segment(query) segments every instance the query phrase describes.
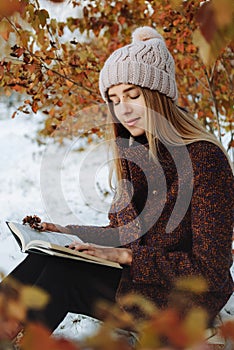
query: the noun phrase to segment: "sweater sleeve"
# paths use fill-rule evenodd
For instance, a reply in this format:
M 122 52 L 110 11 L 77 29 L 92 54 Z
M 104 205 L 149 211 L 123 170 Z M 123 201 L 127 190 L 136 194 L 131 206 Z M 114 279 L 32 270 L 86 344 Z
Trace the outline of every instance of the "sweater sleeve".
M 116 247 L 120 245 L 118 225 L 116 217 L 115 208 L 114 204 L 112 204 L 108 214 L 109 225 L 105 226 L 73 225 L 68 225 L 66 226 L 70 231 L 71 234 L 76 235 L 85 242 L 92 243 L 105 246 L 111 246 Z
M 202 276 L 206 279 L 210 291 L 222 290 L 228 282 L 230 277 L 229 272 L 232 260 L 231 253 L 233 226 L 234 196 L 234 181 L 231 168 L 225 155 L 219 147 L 207 142 L 201 142 L 193 146 L 194 152 L 191 152 L 191 157 L 194 173 L 193 193 L 191 201 L 191 228 L 192 234 L 191 251 L 176 250 L 168 253 L 154 246 L 149 246 L 141 245 L 139 240 L 132 243 L 131 247 L 133 254 L 133 260 L 131 268 L 132 279 L 134 283 L 153 283 L 167 286 L 173 282 L 176 278 L 183 276 Z

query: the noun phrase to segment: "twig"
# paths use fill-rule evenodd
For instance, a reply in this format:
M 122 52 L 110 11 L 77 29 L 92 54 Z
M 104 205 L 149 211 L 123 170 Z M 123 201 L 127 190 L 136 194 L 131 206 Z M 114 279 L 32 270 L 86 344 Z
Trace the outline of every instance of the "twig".
M 201 85 L 206 91 L 207 91 L 211 90 L 199 79 L 197 77 L 193 71 L 192 69 L 189 70 L 190 72 Z
M 205 70 L 205 76 L 206 76 L 209 87 L 210 93 L 214 106 L 215 110 L 215 114 L 217 123 L 217 126 L 218 134 L 220 142 L 222 142 L 221 133 L 221 129 L 220 125 L 219 114 L 216 101 L 215 97 L 213 93 L 212 86 L 212 84 L 210 80 L 206 69 Z

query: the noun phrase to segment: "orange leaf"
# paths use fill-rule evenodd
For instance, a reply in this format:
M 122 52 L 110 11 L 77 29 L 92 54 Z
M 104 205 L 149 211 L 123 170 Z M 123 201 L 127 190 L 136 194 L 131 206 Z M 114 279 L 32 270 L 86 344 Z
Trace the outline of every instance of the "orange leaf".
M 50 112 L 49 110 L 49 114 L 52 118 L 53 117 L 55 113 L 55 109 L 53 108 L 51 108 Z
M 126 22 L 126 18 L 123 16 L 119 16 L 118 19 L 119 23 L 122 25 Z
M 234 321 L 232 320 L 228 320 L 230 321 L 227 321 L 223 324 L 220 326 L 221 335 L 225 338 L 229 338 L 233 340 L 234 340 Z
M 53 76 L 54 75 L 53 71 L 49 70 L 47 72 L 48 76 Z
M 197 13 L 197 17 L 196 18 L 200 26 L 200 30 L 202 34 L 208 43 L 210 43 L 214 37 L 214 35 L 217 30 L 217 26 L 215 18 L 215 14 L 213 6 L 211 2 L 206 2 L 202 4 Z
M 58 339 L 58 340 L 52 337 L 51 336 L 50 332 L 43 326 L 39 324 L 34 323 L 30 323 L 26 328 L 25 334 L 22 340 L 20 345 L 22 350 L 29 350 L 27 349 L 39 350 L 43 349 L 44 350 L 77 350 L 77 347 L 73 344 L 67 340 L 63 339 Z
M 14 119 L 17 113 L 17 111 L 16 111 L 12 114 L 11 118 Z
M 4 74 L 4 70 L 3 66 L 0 66 L 0 78 L 1 80 Z
M 8 41 L 10 33 L 14 31 L 12 27 L 9 22 L 5 21 L 7 20 L 2 20 L 0 23 L 0 34 L 5 41 Z
M 36 69 L 37 65 L 36 67 L 36 64 L 25 64 L 23 67 L 23 69 L 30 72 L 30 73 L 34 73 Z
M 56 340 L 56 350 L 78 350 L 77 346 L 76 346 L 72 343 L 69 341 L 65 339 L 61 338 L 61 339 Z
M 23 338 L 21 344 L 21 348 L 24 350 L 32 349 L 35 350 L 39 350 L 43 349 L 44 350 L 55 350 L 54 343 L 55 345 L 55 341 L 52 337 L 51 339 L 50 333 L 46 328 L 39 324 L 29 324 L 26 328 L 24 337 Z
M 11 89 L 18 92 L 22 92 L 23 89 L 22 86 L 21 86 L 17 84 L 16 84 L 10 88 L 13 88 Z
M 15 12 L 22 12 L 24 9 L 26 5 L 26 1 L 22 0 L 10 0 L 12 1 L 6 0 L 1 0 L 0 3 L 0 15 L 8 17 L 9 16 L 10 16 Z
M 73 86 L 73 82 L 72 82 L 68 80 L 66 80 L 66 84 L 69 88 Z
M 39 109 L 38 104 L 35 100 L 32 105 L 32 111 L 35 113 L 37 113 L 38 109 Z

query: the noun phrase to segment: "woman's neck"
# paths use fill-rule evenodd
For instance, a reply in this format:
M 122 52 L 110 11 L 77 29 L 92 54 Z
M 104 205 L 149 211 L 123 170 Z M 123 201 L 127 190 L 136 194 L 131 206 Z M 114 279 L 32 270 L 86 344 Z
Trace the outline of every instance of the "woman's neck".
M 148 140 L 145 134 L 144 132 L 144 134 L 139 136 L 133 137 L 131 137 L 132 139 L 131 145 L 136 146 L 140 144 L 144 145 L 148 143 Z

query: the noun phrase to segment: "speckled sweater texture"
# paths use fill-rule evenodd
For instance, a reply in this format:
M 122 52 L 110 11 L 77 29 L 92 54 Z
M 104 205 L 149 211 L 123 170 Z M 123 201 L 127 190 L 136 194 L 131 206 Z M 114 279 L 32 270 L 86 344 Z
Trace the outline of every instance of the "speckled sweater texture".
M 230 273 L 232 258 L 231 250 L 233 229 L 234 197 L 234 180 L 231 168 L 225 155 L 219 147 L 207 141 L 198 141 L 186 146 L 168 147 L 159 142 L 159 162 L 154 162 L 149 159 L 149 151 L 147 145 L 134 142 L 130 147 L 125 139 L 117 138 L 117 143 L 124 173 L 123 192 L 119 199 L 114 199 L 109 212 L 109 225 L 105 227 L 68 225 L 72 232 L 85 241 L 108 246 L 123 246 L 131 249 L 133 256 L 132 266 L 123 266 L 122 276 L 116 295 L 116 299 L 129 292 L 139 293 L 155 303 L 160 308 L 167 307 L 169 297 L 175 281 L 180 277 L 202 276 L 206 279 L 208 286 L 208 291 L 190 299 L 191 306 L 195 304 L 204 307 L 212 320 L 228 300 L 233 290 L 233 283 Z

